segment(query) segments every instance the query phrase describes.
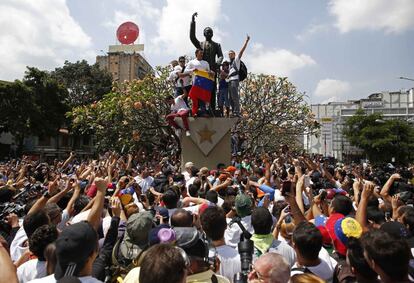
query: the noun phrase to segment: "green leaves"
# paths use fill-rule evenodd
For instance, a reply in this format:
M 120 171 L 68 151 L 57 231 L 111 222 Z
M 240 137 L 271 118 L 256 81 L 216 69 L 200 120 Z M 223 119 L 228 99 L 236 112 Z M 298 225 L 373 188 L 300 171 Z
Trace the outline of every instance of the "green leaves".
M 411 153 L 414 148 L 414 130 L 412 126 L 405 121 L 397 119 L 389 120 L 384 120 L 382 115 L 377 113 L 366 115 L 362 109 L 359 109 L 356 114 L 347 120 L 344 130 L 345 135 L 352 145 L 358 147 L 364 151 L 372 162 L 377 163 L 390 162 L 393 156 L 396 158 L 396 162 L 400 164 L 406 164 L 412 160 L 412 155 Z
M 169 71 L 165 68 L 159 68 L 157 76 L 151 75 L 142 80 L 135 80 L 131 82 L 118 83 L 114 83 L 110 92 L 104 95 L 102 99 L 87 105 L 75 107 L 68 115 L 72 120 L 75 129 L 82 133 L 92 133 L 96 136 L 98 148 L 101 150 L 109 149 L 114 150 L 135 151 L 141 148 L 153 149 L 158 148 L 165 149 L 174 145 L 178 148 L 177 141 L 171 128 L 166 124 L 165 117 L 169 112 L 169 106 L 164 102 L 164 98 L 168 95 L 173 93 L 173 88 L 166 80 L 166 76 Z

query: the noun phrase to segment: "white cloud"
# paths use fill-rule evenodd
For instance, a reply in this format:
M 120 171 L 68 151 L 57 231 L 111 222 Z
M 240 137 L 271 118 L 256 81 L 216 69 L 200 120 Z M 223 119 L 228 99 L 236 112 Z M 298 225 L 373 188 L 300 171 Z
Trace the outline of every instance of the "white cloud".
M 311 25 L 307 27 L 304 31 L 294 37 L 300 41 L 304 41 L 313 36 L 320 33 L 326 32 L 329 30 L 329 26 L 325 24 L 311 24 Z
M 91 48 L 91 39 L 71 16 L 65 0 L 45 0 L 41 1 L 21 0 L 7 0 L 0 3 L 0 79 L 10 80 L 21 79 L 26 65 L 33 66 L 43 69 L 52 69 L 57 66 L 63 64 L 65 59 L 82 58 L 93 59 L 95 55 Z
M 319 81 L 314 92 L 315 96 L 320 99 L 324 99 L 323 103 L 334 102 L 332 101 L 337 101 L 337 99 L 346 94 L 350 91 L 351 87 L 349 83 L 345 81 L 338 80 L 332 79 L 327 78 Z
M 311 66 L 317 64 L 311 56 L 304 54 L 296 54 L 288 50 L 284 49 L 275 49 L 277 48 L 269 49 L 265 48 L 262 44 L 258 43 L 253 45 L 251 53 L 248 49 L 246 52 L 246 62 L 250 71 L 255 73 L 274 74 L 280 76 L 290 76 L 293 71 L 306 67 Z
M 208 26 L 212 27 L 214 32 L 213 40 L 219 42 L 222 34 L 218 27 L 215 25 L 220 16 L 221 0 L 198 1 L 188 0 L 167 0 L 167 4 L 163 7 L 159 21 L 158 34 L 153 40 L 153 44 L 159 47 L 162 52 L 174 55 L 192 52 L 194 48 L 189 39 L 189 33 L 191 18 L 192 14 L 197 11 L 199 15 L 196 19 L 196 25 L 197 37 L 200 41 L 204 40 L 202 33 L 204 28 Z
M 198 12 L 199 16 L 196 19 L 197 38 L 201 41 L 204 40 L 203 34 L 203 29 L 208 26 L 212 27 L 214 32 L 213 40 L 219 43 L 225 34 L 218 28 L 216 24 L 218 20 L 228 20 L 228 17 L 220 13 L 221 7 L 221 0 L 198 1 L 188 0 L 167 0 L 164 6 L 160 8 L 156 8 L 156 3 L 146 0 L 118 0 L 124 8 L 121 10 L 116 10 L 112 20 L 103 24 L 112 29 L 124 21 L 130 20 L 139 23 L 152 24 L 155 28 L 155 32 L 150 34 L 145 32 L 145 24 L 140 31 L 146 35 L 145 38 L 140 38 L 140 43 L 145 43 L 147 52 L 155 54 L 166 54 L 176 56 L 182 54 L 193 54 L 194 48 L 189 39 L 189 33 L 191 17 L 194 12 Z
M 343 33 L 350 32 L 348 31 L 365 29 L 372 30 L 384 30 L 389 33 L 397 33 L 412 29 L 414 29 L 414 0 L 331 0 L 329 4 L 329 10 L 336 18 L 336 27 Z

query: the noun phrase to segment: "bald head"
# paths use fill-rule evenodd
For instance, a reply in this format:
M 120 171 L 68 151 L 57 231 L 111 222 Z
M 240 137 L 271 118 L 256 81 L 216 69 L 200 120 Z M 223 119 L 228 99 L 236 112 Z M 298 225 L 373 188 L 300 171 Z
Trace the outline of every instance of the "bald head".
M 254 282 L 255 279 L 258 279 L 258 272 L 262 278 L 266 278 L 268 283 L 288 283 L 290 278 L 290 268 L 288 262 L 280 255 L 276 253 L 271 252 L 265 254 L 258 258 L 254 265 L 254 269 L 249 275 L 249 282 Z
M 185 210 L 180 208 L 181 209 L 176 209 L 172 216 L 170 220 L 173 227 L 192 227 L 193 223 L 193 217 L 191 213 Z

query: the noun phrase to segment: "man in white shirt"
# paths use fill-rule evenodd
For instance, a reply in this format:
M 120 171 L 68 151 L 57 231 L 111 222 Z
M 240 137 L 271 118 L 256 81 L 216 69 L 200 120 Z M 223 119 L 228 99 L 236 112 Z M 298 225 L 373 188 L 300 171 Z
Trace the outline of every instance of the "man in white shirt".
M 32 259 L 19 266 L 17 270 L 17 275 L 20 283 L 25 283 L 29 281 L 33 280 L 37 278 L 41 278 L 47 275 L 46 266 L 46 259 L 44 255 L 44 251 L 48 245 L 52 243 L 56 240 L 58 236 L 58 232 L 55 226 L 51 225 L 43 225 L 35 230 L 35 232 L 30 236 L 29 243 L 30 251 L 38 258 Z
M 220 265 L 218 273 L 219 274 L 226 277 L 231 282 L 233 282 L 234 274 L 235 274 L 241 271 L 241 265 L 240 256 L 237 250 L 225 244 L 224 233 L 227 227 L 225 212 L 220 208 L 216 206 L 212 206 L 207 208 L 201 215 L 201 225 L 208 238 L 212 241 L 212 245 L 214 249 L 210 249 L 210 253 L 209 257 L 213 257 L 217 256 L 220 262 Z
M 247 37 L 242 48 L 241 49 L 237 57 L 234 51 L 230 50 L 228 54 L 230 61 L 230 69 L 228 78 L 229 86 L 228 88 L 229 94 L 230 105 L 232 109 L 232 115 L 235 116 L 240 117 L 240 104 L 239 99 L 240 101 L 239 92 L 239 77 L 238 73 L 240 69 L 240 61 L 250 39 L 248 34 Z
M 293 248 L 295 249 L 297 256 L 297 261 L 291 271 L 291 276 L 303 273 L 312 273 L 329 283 L 333 281 L 334 272 L 337 262 L 328 255 L 322 248 L 322 234 L 312 223 L 306 222 L 301 222 L 296 227 L 293 233 Z
M 188 92 L 190 91 L 192 83 L 191 77 L 190 73 L 186 76 L 179 78 L 179 74 L 184 72 L 186 69 L 186 60 L 184 56 L 180 56 L 178 62 L 179 64 L 175 66 L 173 70 L 170 74 L 168 80 L 174 82 L 175 86 L 175 97 L 177 97 L 183 94 L 184 93 L 183 89 L 184 89 Z M 187 104 L 187 99 L 185 99 L 185 100 Z
M 191 74 L 196 70 L 204 71 L 208 72 L 213 75 L 215 74 L 210 69 L 209 63 L 201 58 L 203 58 L 203 50 L 199 49 L 198 48 L 195 52 L 195 54 L 196 58 L 188 62 L 184 72 L 180 73 L 179 76 L 180 78 L 184 78 Z M 204 108 L 204 103 L 200 99 L 192 98 L 192 104 L 193 102 L 192 111 L 193 116 L 197 116 L 198 107 L 200 104 L 200 109 L 203 113 L 206 109 L 209 113 L 210 112 L 209 107 L 210 103 L 209 102 L 205 102 L 205 106 Z
M 176 129 L 176 134 L 179 135 L 182 128 L 176 123 L 174 119 L 177 117 L 181 117 L 184 127 L 186 135 L 186 136 L 190 136 L 189 124 L 188 121 L 189 109 L 186 104 L 184 99 L 188 96 L 188 95 L 187 91 L 184 91 L 184 94 L 174 98 L 171 96 L 166 97 L 166 101 L 170 106 L 171 104 L 171 113 L 165 117 L 168 123 L 168 124 Z

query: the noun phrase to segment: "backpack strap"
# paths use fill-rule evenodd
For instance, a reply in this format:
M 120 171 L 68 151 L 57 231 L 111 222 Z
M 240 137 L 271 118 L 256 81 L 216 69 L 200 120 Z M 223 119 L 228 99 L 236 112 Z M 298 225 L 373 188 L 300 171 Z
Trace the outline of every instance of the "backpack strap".
M 292 268 L 291 271 L 291 272 L 296 271 L 298 271 L 304 273 L 313 274 L 313 272 L 306 267 L 294 267 L 296 268 Z
M 218 279 L 216 275 L 217 274 L 213 274 L 211 278 L 211 282 L 214 283 L 218 283 Z

